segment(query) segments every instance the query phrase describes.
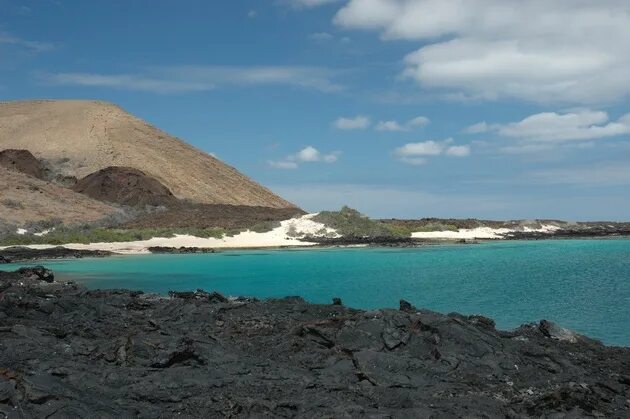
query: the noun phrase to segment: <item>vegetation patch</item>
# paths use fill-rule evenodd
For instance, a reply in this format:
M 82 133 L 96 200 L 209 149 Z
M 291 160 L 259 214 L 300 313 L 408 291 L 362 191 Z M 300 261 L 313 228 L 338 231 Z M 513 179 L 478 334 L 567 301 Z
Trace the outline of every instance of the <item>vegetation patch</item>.
M 315 216 L 312 220 L 323 224 L 334 229 L 341 235 L 345 237 L 410 237 L 411 231 L 403 226 L 391 225 L 378 221 L 373 220 L 354 209 L 345 206 L 339 211 L 324 211 Z
M 460 229 L 456 226 L 451 224 L 435 223 L 430 223 L 425 225 L 417 227 L 415 231 L 420 232 L 430 232 L 449 231 L 453 231 L 457 232 Z
M 191 235 L 203 238 L 221 238 L 228 233 L 233 233 L 220 228 L 209 228 L 201 229 L 193 228 L 171 229 L 128 229 L 77 227 L 65 227 L 61 226 L 56 228 L 48 233 L 40 236 L 33 234 L 16 234 L 14 229 L 13 234 L 5 234 L 0 240 L 0 245 L 7 246 L 12 246 L 41 244 L 60 245 L 70 243 L 79 243 L 84 244 L 104 242 L 126 242 L 146 240 L 157 237 L 161 237 L 170 238 L 176 235 Z

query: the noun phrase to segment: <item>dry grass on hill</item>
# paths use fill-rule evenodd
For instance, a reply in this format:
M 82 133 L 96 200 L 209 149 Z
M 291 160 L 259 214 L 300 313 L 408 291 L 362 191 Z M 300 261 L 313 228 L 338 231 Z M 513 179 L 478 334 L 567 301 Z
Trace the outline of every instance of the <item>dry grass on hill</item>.
M 0 220 L 7 223 L 22 225 L 26 222 L 35 222 L 56 219 L 68 224 L 74 224 L 94 222 L 114 213 L 117 210 L 113 207 L 67 189 L 26 175 L 19 172 L 13 171 L 0 167 Z
M 168 188 L 176 197 L 206 204 L 223 204 L 285 208 L 290 208 L 294 206 L 244 175 L 234 168 L 137 118 L 115 105 L 96 101 L 40 101 L 0 102 L 0 150 L 9 148 L 29 150 L 38 158 L 47 160 L 60 171 L 60 175 L 82 178 L 94 172 L 110 166 L 123 166 L 136 168 L 155 178 Z

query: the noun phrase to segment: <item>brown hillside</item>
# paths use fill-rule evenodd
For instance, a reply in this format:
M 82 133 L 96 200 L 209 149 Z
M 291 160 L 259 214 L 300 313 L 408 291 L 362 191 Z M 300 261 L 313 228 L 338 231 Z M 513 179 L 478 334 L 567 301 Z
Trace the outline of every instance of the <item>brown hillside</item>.
M 136 207 L 170 205 L 174 204 L 178 201 L 167 188 L 154 178 L 148 176 L 139 170 L 127 167 L 109 167 L 91 174 L 80 180 L 71 188 L 76 192 L 86 195 L 96 200 Z
M 38 158 L 47 159 L 52 166 L 60 168 L 60 175 L 82 178 L 92 173 L 110 166 L 133 167 L 155 178 L 169 189 L 176 197 L 209 204 L 225 204 L 284 208 L 294 206 L 228 165 L 133 116 L 116 106 L 108 103 L 95 101 L 18 101 L 14 102 L 0 102 L 0 149 L 12 148 L 29 150 Z
M 27 222 L 43 221 L 58 219 L 68 224 L 74 224 L 98 221 L 106 216 L 115 213 L 116 209 L 106 204 L 94 200 L 90 198 L 67 189 L 32 177 L 19 172 L 0 167 L 0 221 L 21 225 Z
M 35 158 L 28 150 L 22 150 L 8 149 L 6 150 L 0 150 L 0 165 L 10 170 L 17 171 L 39 179 L 43 179 L 45 175 L 45 171 L 40 161 Z

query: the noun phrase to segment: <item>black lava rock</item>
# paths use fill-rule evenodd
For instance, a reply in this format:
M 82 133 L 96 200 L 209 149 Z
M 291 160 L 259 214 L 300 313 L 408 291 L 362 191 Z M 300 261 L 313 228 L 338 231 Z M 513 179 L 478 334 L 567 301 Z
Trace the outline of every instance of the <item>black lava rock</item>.
M 313 305 L 298 297 L 261 301 L 244 298 L 229 300 L 220 294 L 201 291 L 171 293 L 173 299 L 122 290 L 89 291 L 77 285 L 45 282 L 51 277 L 37 267 L 15 272 L 0 272 L 0 416 L 17 417 L 453 417 L 617 417 L 630 417 L 630 348 L 609 347 L 546 321 L 527 325 L 510 332 L 497 331 L 492 320 L 481 316 L 443 315 L 401 303 L 401 310 L 360 311 L 338 305 Z

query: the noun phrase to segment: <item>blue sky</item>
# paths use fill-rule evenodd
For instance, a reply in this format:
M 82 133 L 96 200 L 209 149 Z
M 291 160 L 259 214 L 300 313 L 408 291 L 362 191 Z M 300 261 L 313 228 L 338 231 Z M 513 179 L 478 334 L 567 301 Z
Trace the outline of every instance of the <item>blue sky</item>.
M 0 0 L 0 97 L 4 100 L 39 98 L 83 98 L 108 100 L 223 160 L 309 211 L 349 204 L 375 217 L 439 217 L 601 219 L 630 220 L 630 3 L 619 0 L 518 0 L 414 0 L 156 1 Z

